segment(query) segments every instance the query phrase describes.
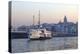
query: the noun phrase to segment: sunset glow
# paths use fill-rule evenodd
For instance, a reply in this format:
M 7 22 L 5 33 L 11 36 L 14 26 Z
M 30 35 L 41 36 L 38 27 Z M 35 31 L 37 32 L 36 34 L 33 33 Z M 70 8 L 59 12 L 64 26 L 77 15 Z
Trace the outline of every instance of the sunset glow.
M 41 23 L 57 23 L 61 20 L 63 23 L 64 16 L 67 16 L 68 21 L 71 22 L 75 22 L 73 23 L 77 22 L 78 18 L 77 20 L 78 16 L 78 6 L 77 5 L 65 4 L 61 4 L 47 3 L 43 3 L 29 2 L 23 2 L 17 1 L 19 2 L 16 1 L 14 2 L 12 2 L 12 25 L 14 26 L 27 25 L 32 25 L 33 19 L 33 14 L 35 17 L 35 23 L 36 25 L 38 21 L 38 17 L 39 11 L 40 9 L 40 13 Z

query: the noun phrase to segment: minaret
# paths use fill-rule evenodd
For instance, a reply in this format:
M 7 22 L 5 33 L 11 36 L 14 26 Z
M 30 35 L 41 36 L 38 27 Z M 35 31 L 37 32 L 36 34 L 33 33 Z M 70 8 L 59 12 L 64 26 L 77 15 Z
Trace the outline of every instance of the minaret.
M 39 9 L 39 13 L 38 17 L 39 15 L 38 27 L 39 29 L 40 27 L 40 11 Z
M 64 16 L 64 21 L 65 25 L 67 22 L 67 18 L 68 17 Z
M 67 32 L 68 30 L 67 27 L 67 18 L 68 17 L 64 16 L 64 32 L 68 33 Z

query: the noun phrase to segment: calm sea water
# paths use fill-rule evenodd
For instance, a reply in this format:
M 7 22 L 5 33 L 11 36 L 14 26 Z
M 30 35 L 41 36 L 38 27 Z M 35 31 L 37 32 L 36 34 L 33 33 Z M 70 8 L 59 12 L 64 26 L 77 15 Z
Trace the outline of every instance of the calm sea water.
M 46 51 L 55 50 L 68 49 L 73 49 L 77 48 L 78 43 L 77 42 L 78 40 L 77 39 L 79 38 L 75 37 L 53 37 L 52 39 L 42 40 L 35 40 L 21 39 L 12 39 L 12 52 L 15 52 L 13 53 L 18 52 L 26 52 L 39 51 Z

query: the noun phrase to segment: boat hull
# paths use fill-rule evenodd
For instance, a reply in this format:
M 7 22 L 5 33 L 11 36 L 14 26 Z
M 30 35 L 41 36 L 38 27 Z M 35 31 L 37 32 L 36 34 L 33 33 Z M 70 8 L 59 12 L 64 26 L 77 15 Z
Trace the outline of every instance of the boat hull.
M 51 37 L 42 37 L 38 38 L 30 38 L 30 40 L 42 40 L 51 39 Z

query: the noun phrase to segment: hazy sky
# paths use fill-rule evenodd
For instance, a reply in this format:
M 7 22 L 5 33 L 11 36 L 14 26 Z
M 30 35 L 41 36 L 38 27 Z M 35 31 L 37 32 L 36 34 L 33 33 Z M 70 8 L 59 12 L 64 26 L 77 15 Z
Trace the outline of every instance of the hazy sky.
M 33 19 L 33 14 L 35 17 L 35 23 L 36 25 L 38 21 L 38 17 L 39 11 L 40 9 L 40 13 L 41 17 L 40 15 L 41 19 L 41 23 L 58 23 L 61 19 L 62 23 L 65 15 L 66 15 L 68 20 L 68 21 L 72 22 L 76 22 L 78 17 L 78 6 L 76 5 L 71 4 L 73 5 L 70 4 L 60 4 L 56 3 L 58 4 L 54 3 L 56 4 L 52 3 L 41 3 L 37 2 L 39 3 L 35 2 L 30 2 L 22 1 L 24 2 L 20 1 L 14 1 L 16 2 L 12 2 L 12 25 L 18 27 L 16 26 L 25 25 L 32 25 Z

